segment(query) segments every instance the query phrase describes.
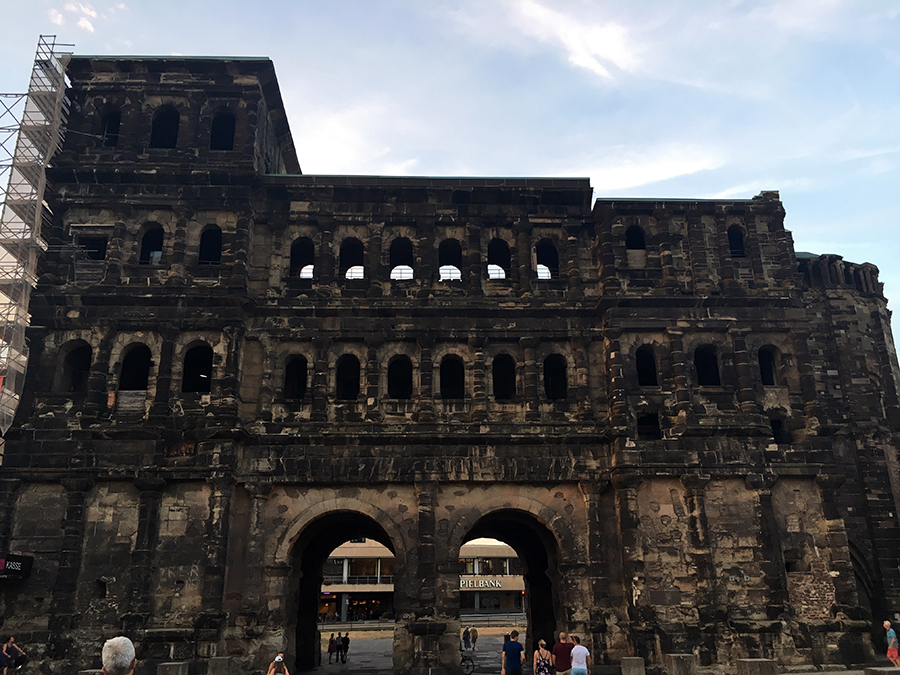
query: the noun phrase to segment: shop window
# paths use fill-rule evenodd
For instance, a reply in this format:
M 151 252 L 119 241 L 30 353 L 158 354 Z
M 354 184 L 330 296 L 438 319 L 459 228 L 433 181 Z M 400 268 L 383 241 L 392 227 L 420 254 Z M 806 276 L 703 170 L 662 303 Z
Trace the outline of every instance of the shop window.
M 658 440 L 662 438 L 661 428 L 660 427 L 659 418 L 657 414 L 648 414 L 637 417 L 637 438 L 640 440 Z
M 61 391 L 67 393 L 83 393 L 87 391 L 88 381 L 92 358 L 92 349 L 88 344 L 82 343 L 81 345 L 70 348 L 63 361 L 62 368 L 60 386 Z
M 308 363 L 306 358 L 301 355 L 295 355 L 290 358 L 285 366 L 284 381 L 284 395 L 286 400 L 302 400 L 305 396 L 307 391 Z
M 509 246 L 506 241 L 498 238 L 491 240 L 488 246 L 488 265 L 487 270 L 489 279 L 494 280 L 502 280 L 508 278 L 511 270 L 511 256 Z
M 439 281 L 461 281 L 462 253 L 460 242 L 455 239 L 445 239 L 439 246 L 438 254 L 439 260 Z
M 156 266 L 160 265 L 162 253 L 164 233 L 162 227 L 157 226 L 153 226 L 145 232 L 142 238 L 141 243 L 139 259 L 139 264 Z
M 84 236 L 79 235 L 77 238 L 77 244 L 79 248 L 84 254 L 84 259 L 94 261 L 103 261 L 106 257 L 108 241 L 106 237 Z
M 101 134 L 103 147 L 116 147 L 118 143 L 121 123 L 121 112 L 117 110 L 108 113 L 103 116 L 101 123 Z
M 638 378 L 638 383 L 640 387 L 653 386 L 658 386 L 657 369 L 655 357 L 652 347 L 645 345 L 638 349 L 635 355 L 635 360 Z
M 171 149 L 176 147 L 178 136 L 180 120 L 180 116 L 177 110 L 169 106 L 166 106 L 159 110 L 153 119 L 151 132 L 150 147 L 155 148 Z
M 628 228 L 625 233 L 625 245 L 627 250 L 646 250 L 646 243 L 644 230 L 640 227 L 635 225 Z
M 182 387 L 182 393 L 209 393 L 211 389 L 211 384 L 213 360 L 213 349 L 207 345 L 197 345 L 186 352 L 184 360 Z
M 229 111 L 225 110 L 218 113 L 213 119 L 211 127 L 210 144 L 210 150 L 218 150 L 229 151 L 233 149 L 235 130 L 235 116 Z
M 721 382 L 717 357 L 715 347 L 708 345 L 702 345 L 695 350 L 694 361 L 697 377 L 697 381 L 700 386 L 720 386 Z
M 764 386 L 772 386 L 776 385 L 776 357 L 774 348 L 768 346 L 760 348 L 758 355 L 758 359 L 761 381 Z
M 338 361 L 336 367 L 336 399 L 340 401 L 352 401 L 358 398 L 360 390 L 360 364 L 358 359 L 354 355 L 348 354 L 344 354 Z
M 348 238 L 343 240 L 340 250 L 339 259 L 339 268 L 341 277 L 350 280 L 359 280 L 365 278 L 364 261 L 364 248 L 362 242 L 355 238 Z
M 408 238 L 402 237 L 398 237 L 391 242 L 389 258 L 389 262 L 391 270 L 390 277 L 393 280 L 410 280 L 414 278 L 414 264 L 413 247 L 411 242 Z
M 731 258 L 745 258 L 745 246 L 743 230 L 737 225 L 733 225 L 727 229 L 727 233 Z
M 545 358 L 543 366 L 543 374 L 545 393 L 547 399 L 552 401 L 565 399 L 567 396 L 567 366 L 565 358 L 558 354 L 552 354 Z
M 145 345 L 139 344 L 132 347 L 123 358 L 119 381 L 119 390 L 126 391 L 132 391 L 147 390 L 149 375 L 152 361 L 150 349 Z
M 399 355 L 390 361 L 387 374 L 388 382 L 388 398 L 400 400 L 408 400 L 412 398 L 413 383 L 413 372 L 412 363 L 409 357 L 404 355 Z
M 514 359 L 509 354 L 500 354 L 493 359 L 492 366 L 492 372 L 493 394 L 496 401 L 509 401 L 514 400 L 516 392 L 516 364 Z
M 550 239 L 543 239 L 535 246 L 536 260 L 536 272 L 537 278 L 545 280 L 556 279 L 559 277 L 559 261 L 557 249 Z
M 299 237 L 292 242 L 290 254 L 290 265 L 289 276 L 309 279 L 313 278 L 315 251 L 313 241 L 307 237 Z
M 222 243 L 222 231 L 216 226 L 212 226 L 203 231 L 200 240 L 198 258 L 199 265 L 217 265 L 221 263 Z
M 449 355 L 444 357 L 440 365 L 440 394 L 441 398 L 446 400 L 461 399 L 465 399 L 465 379 L 464 362 L 457 356 L 453 355 Z

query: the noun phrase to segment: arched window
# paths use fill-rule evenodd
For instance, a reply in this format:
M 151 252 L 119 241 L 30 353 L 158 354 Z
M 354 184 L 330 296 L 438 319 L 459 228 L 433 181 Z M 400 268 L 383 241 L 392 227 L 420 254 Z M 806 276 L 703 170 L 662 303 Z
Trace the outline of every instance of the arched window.
M 290 253 L 290 265 L 289 276 L 294 277 L 306 278 L 313 279 L 315 251 L 313 241 L 307 237 L 299 237 L 293 241 Z
M 465 399 L 465 370 L 463 361 L 460 357 L 453 355 L 447 355 L 442 360 L 440 366 L 440 394 L 441 398 L 446 400 L 455 399 Z
M 286 362 L 284 377 L 284 397 L 288 400 L 301 400 L 305 397 L 307 390 L 307 377 L 308 363 L 306 358 L 302 355 L 294 355 Z
M 213 358 L 213 351 L 210 346 L 203 344 L 191 348 L 185 353 L 183 370 L 182 393 L 210 393 L 211 385 Z
M 101 123 L 101 129 L 102 145 L 105 147 L 116 147 L 118 143 L 121 121 L 121 112 L 117 110 L 109 112 L 103 116 Z
M 413 370 L 412 363 L 409 357 L 404 355 L 398 355 L 391 360 L 388 366 L 387 379 L 388 399 L 408 400 L 412 398 L 413 386 Z
M 496 401 L 509 401 L 514 400 L 516 393 L 516 363 L 512 356 L 505 354 L 499 354 L 493 359 L 492 368 L 493 395 Z
M 844 283 L 849 286 L 853 286 L 854 284 L 853 274 L 850 266 L 846 265 L 843 268 Z
M 150 148 L 175 148 L 177 144 L 180 120 L 180 116 L 177 110 L 170 106 L 165 106 L 158 111 L 153 120 L 152 124 L 150 144 Z
M 638 226 L 634 225 L 627 228 L 625 235 L 625 245 L 627 250 L 645 250 L 646 248 L 645 234 L 643 229 Z
M 488 278 L 494 280 L 502 280 L 508 278 L 511 270 L 511 258 L 509 246 L 506 241 L 496 238 L 491 240 L 488 246 L 488 267 L 487 265 Z
M 222 241 L 222 234 L 220 229 L 216 226 L 212 226 L 203 231 L 200 240 L 198 259 L 199 265 L 217 265 L 221 263 Z
M 565 399 L 567 396 L 567 366 L 565 358 L 558 354 L 551 354 L 545 358 L 543 366 L 543 374 L 545 394 L 547 399 L 552 401 Z
M 339 270 L 342 277 L 349 280 L 357 280 L 365 278 L 364 258 L 364 248 L 362 242 L 355 238 L 348 238 L 343 240 L 340 250 L 339 261 Z
M 536 272 L 537 278 L 546 280 L 559 278 L 559 262 L 558 253 L 556 248 L 550 239 L 542 239 L 537 244 L 535 248 L 536 258 Z
M 462 253 L 460 242 L 455 239 L 446 239 L 440 243 L 438 252 L 439 264 L 439 281 L 461 281 Z
M 338 359 L 336 366 L 336 399 L 340 401 L 352 401 L 358 399 L 360 388 L 360 364 L 358 359 L 353 354 L 345 354 Z
M 778 444 L 788 444 L 792 442 L 792 437 L 789 429 L 784 419 L 780 417 L 774 416 L 770 418 L 770 425 L 774 441 Z
M 697 381 L 700 386 L 720 386 L 721 384 L 719 369 L 715 347 L 708 345 L 703 345 L 696 349 L 694 357 L 694 363 L 697 375 Z
M 414 278 L 414 264 L 413 247 L 411 241 L 405 237 L 397 237 L 391 243 L 389 256 L 390 260 L 389 262 L 391 270 L 390 277 L 393 280 L 410 280 Z
M 764 386 L 775 386 L 777 381 L 776 374 L 777 370 L 776 365 L 776 353 L 774 348 L 770 346 L 766 346 L 759 349 L 758 354 L 758 359 L 761 381 Z
M 130 348 L 125 355 L 122 362 L 119 381 L 119 391 L 132 391 L 147 390 L 149 375 L 152 361 L 150 349 L 146 345 L 138 344 Z
M 211 126 L 210 143 L 210 150 L 221 150 L 228 151 L 233 149 L 235 129 L 235 117 L 229 110 L 222 110 L 213 119 Z
M 744 234 L 742 229 L 737 225 L 733 225 L 728 228 L 727 233 L 731 258 L 741 258 L 745 257 L 745 253 Z
M 92 348 L 86 343 L 79 341 L 79 343 L 69 347 L 62 364 L 60 384 L 60 391 L 67 393 L 83 393 L 87 391 L 88 381 L 92 358 Z
M 643 345 L 636 351 L 635 358 L 639 386 L 643 387 L 648 386 L 658 386 L 657 369 L 655 356 L 652 348 L 648 345 Z
M 158 266 L 161 261 L 163 246 L 163 239 L 164 235 L 162 227 L 158 226 L 151 226 L 144 234 L 142 238 L 139 259 L 139 264 Z
M 640 440 L 657 440 L 662 438 L 661 428 L 660 427 L 659 418 L 657 414 L 642 415 L 637 417 L 637 438 Z

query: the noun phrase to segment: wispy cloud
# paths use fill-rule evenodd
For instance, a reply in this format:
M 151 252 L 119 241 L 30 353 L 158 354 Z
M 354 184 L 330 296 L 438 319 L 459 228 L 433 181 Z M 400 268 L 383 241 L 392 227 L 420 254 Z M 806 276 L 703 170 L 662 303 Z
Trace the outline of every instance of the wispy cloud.
M 78 20 L 77 25 L 78 27 L 91 33 L 95 32 L 94 26 L 92 24 L 86 17 L 82 17 Z
M 64 22 L 64 18 L 62 14 L 58 10 L 54 9 L 50 9 L 48 12 L 48 16 L 51 22 L 56 25 L 62 25 Z
M 91 4 L 73 3 L 66 3 L 63 8 L 67 11 L 75 13 L 80 13 L 92 18 L 97 18 L 98 15 Z

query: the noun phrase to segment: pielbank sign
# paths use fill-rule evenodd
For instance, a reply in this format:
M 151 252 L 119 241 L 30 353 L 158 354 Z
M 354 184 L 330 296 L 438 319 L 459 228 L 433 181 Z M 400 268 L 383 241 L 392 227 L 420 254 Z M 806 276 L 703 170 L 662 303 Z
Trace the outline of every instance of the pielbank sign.
M 517 590 L 515 581 L 520 580 L 518 586 L 521 587 L 521 577 L 507 576 L 460 576 L 460 590 Z
M 0 579 L 4 578 L 15 579 L 24 579 L 30 576 L 34 557 L 0 553 Z

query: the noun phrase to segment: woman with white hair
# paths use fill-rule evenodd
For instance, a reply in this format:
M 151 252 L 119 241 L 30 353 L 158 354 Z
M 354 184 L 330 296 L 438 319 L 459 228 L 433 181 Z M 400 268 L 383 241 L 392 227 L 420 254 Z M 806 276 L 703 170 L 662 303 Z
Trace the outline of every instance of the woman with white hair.
M 119 636 L 107 640 L 103 646 L 101 655 L 102 665 L 102 670 L 105 675 L 132 675 L 136 666 L 135 649 L 131 640 L 123 636 Z

